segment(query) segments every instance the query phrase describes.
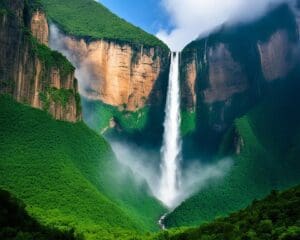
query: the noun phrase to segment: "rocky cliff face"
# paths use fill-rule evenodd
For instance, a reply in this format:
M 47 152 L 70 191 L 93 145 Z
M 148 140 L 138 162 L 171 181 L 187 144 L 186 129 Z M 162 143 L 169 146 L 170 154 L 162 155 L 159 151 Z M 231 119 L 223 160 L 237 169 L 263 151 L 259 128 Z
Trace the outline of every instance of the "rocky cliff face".
M 75 122 L 81 119 L 80 106 L 77 91 L 77 84 L 74 75 L 74 69 L 70 63 L 60 54 L 52 51 L 44 45 L 48 43 L 48 25 L 46 17 L 44 13 L 38 10 L 32 9 L 22 0 L 6 1 L 1 6 L 5 10 L 0 16 L 0 82 L 0 93 L 9 93 L 18 101 L 29 104 L 34 107 L 46 110 L 56 119 Z
M 180 60 L 181 70 L 180 68 L 181 84 L 181 102 L 182 106 L 190 111 L 194 111 L 195 109 L 197 99 L 196 92 L 196 83 L 198 71 L 198 66 L 197 55 L 196 51 L 189 51 L 189 53 L 187 54 L 182 53 Z
M 257 44 L 259 52 L 260 61 L 263 74 L 265 80 L 268 81 L 273 81 L 273 80 L 286 77 L 289 72 L 293 66 L 293 59 L 292 55 L 294 46 L 291 43 L 289 39 L 288 33 L 286 30 L 280 29 L 271 35 L 270 39 L 265 42 L 258 42 Z
M 45 45 L 48 45 L 49 35 L 49 29 L 47 19 L 45 13 L 39 10 L 35 10 L 37 11 L 34 11 L 31 17 L 30 28 L 32 33 L 36 38 L 39 42 Z
M 169 57 L 167 52 L 163 52 L 160 48 L 148 47 L 132 45 L 125 43 L 119 43 L 115 41 L 97 40 L 90 42 L 84 39 L 80 39 L 60 33 L 54 25 L 51 29 L 51 47 L 64 53 L 76 67 L 79 80 L 80 89 L 80 93 L 85 97 L 92 100 L 98 100 L 109 105 L 118 107 L 125 110 L 133 112 L 144 107 L 147 104 L 163 104 L 164 89 L 162 86 L 165 80 L 162 76 L 165 76 L 168 71 L 169 65 Z
M 224 28 L 204 39 L 200 39 L 187 46 L 183 51 L 181 57 L 182 108 L 196 111 L 197 117 L 197 128 L 195 131 L 198 137 L 197 142 L 207 142 L 207 145 L 213 145 L 211 141 L 217 141 L 217 136 L 221 134 L 231 125 L 233 120 L 248 111 L 265 93 L 275 81 L 285 78 L 294 66 L 296 59 L 296 54 L 298 47 L 298 33 L 297 20 L 293 12 L 287 5 L 283 5 L 264 18 L 254 23 L 234 28 Z

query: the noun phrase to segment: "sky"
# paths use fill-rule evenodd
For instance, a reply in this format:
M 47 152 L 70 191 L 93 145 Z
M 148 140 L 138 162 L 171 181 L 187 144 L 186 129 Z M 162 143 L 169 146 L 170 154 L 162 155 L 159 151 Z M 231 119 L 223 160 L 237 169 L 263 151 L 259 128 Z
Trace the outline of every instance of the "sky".
M 166 29 L 167 31 L 171 30 L 171 25 L 169 20 L 169 16 L 160 0 L 97 0 L 100 2 L 120 17 L 150 33 L 154 35 L 162 29 Z
M 166 43 L 174 51 L 181 51 L 184 46 L 198 37 L 206 35 L 224 23 L 229 24 L 234 24 L 252 21 L 262 16 L 271 9 L 284 2 L 295 2 L 295 0 L 141 0 L 98 0 L 116 14 L 130 22 L 140 27 L 146 31 L 155 35 Z

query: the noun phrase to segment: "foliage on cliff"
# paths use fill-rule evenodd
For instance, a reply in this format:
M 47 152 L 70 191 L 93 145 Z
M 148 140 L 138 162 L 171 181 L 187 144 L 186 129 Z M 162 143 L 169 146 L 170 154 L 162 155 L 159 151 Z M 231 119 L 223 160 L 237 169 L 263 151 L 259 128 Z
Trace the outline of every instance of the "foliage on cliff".
M 81 108 L 77 98 L 78 91 L 77 84 L 74 78 L 74 68 L 70 62 L 61 54 L 40 43 L 32 34 L 38 34 L 30 32 L 33 12 L 41 7 L 37 0 L 17 0 L 13 1 L 5 0 L 0 2 L 0 10 L 1 8 L 6 16 L 0 17 L 1 27 L 1 42 L 0 46 L 2 54 L 2 60 L 0 63 L 0 92 L 12 95 L 18 101 L 30 104 L 35 107 L 43 108 L 53 115 L 54 118 L 72 122 L 81 120 Z M 41 31 L 47 38 L 48 29 L 45 21 L 38 31 Z M 48 98 L 48 90 L 54 85 L 58 88 L 57 91 L 51 91 L 52 96 Z
M 105 236 L 112 238 L 122 237 L 138 232 L 157 229 L 156 220 L 165 210 L 159 203 L 149 196 L 144 186 L 136 186 L 131 174 L 127 170 L 116 163 L 110 147 L 104 139 L 81 123 L 73 124 L 54 120 L 44 112 L 17 103 L 7 96 L 0 96 L 0 177 L 0 187 L 11 192 L 24 201 L 30 214 L 31 214 L 44 224 L 64 229 L 74 228 L 77 233 L 83 233 L 87 239 L 96 239 Z
M 56 68 L 60 70 L 60 73 L 62 77 L 66 77 L 67 76 L 75 71 L 75 67 L 60 53 L 56 51 L 51 50 L 50 48 L 43 44 L 40 44 L 37 40 L 37 39 L 32 36 L 29 30 L 25 30 L 26 38 L 30 43 L 30 48 L 31 46 L 32 53 L 37 54 L 38 58 L 40 59 L 47 69 Z
M 148 118 L 149 108 L 145 107 L 135 112 L 131 112 L 124 110 L 127 107 L 123 105 L 123 109 L 105 104 L 99 101 L 88 101 L 87 99 L 83 99 L 83 103 L 86 109 L 84 112 L 87 111 L 87 116 L 84 116 L 87 123 L 90 127 L 96 131 L 102 132 L 102 133 L 106 132 L 110 128 L 116 127 L 121 129 L 125 131 L 130 134 L 136 131 L 142 131 L 148 122 Z M 94 112 L 92 116 L 88 115 L 90 112 Z
M 80 100 L 77 99 L 78 91 L 77 81 L 78 80 L 74 79 L 74 84 L 71 89 L 67 89 L 63 88 L 58 89 L 54 87 L 50 87 L 50 78 L 49 74 L 53 69 L 57 69 L 59 72 L 61 84 L 62 86 L 64 83 L 64 81 L 69 81 L 69 78 L 74 77 L 75 68 L 61 53 L 52 50 L 47 46 L 38 42 L 36 38 L 32 36 L 31 31 L 24 27 L 25 40 L 29 45 L 30 53 L 38 58 L 41 62 L 43 66 L 43 72 L 40 80 L 43 85 L 43 91 L 39 92 L 39 97 L 42 102 L 44 111 L 49 111 L 49 109 L 51 102 L 61 105 L 63 109 L 66 109 L 67 105 L 72 103 L 72 99 L 75 99 L 76 105 L 75 104 L 76 110 L 77 118 L 80 119 L 81 113 L 81 109 Z
M 105 136 L 111 139 L 122 141 L 143 147 L 149 148 L 151 145 L 152 151 L 157 151 L 158 155 L 160 151 L 163 131 L 164 111 L 164 105 L 148 105 L 134 112 L 126 111 L 126 105 L 119 107 L 110 106 L 99 101 L 90 100 L 84 97 L 82 98 L 83 112 L 83 118 L 89 127 L 99 133 L 105 134 Z
M 280 193 L 274 190 L 268 197 L 262 200 L 254 200 L 250 206 L 225 218 L 220 218 L 215 220 L 211 223 L 204 224 L 197 228 L 185 229 L 175 231 L 165 232 L 158 235 L 153 239 L 166 240 L 181 240 L 185 239 L 192 240 L 208 240 L 226 239 L 237 240 L 268 240 L 272 239 L 285 240 L 293 240 L 300 239 L 300 185 Z
M 63 30 L 69 34 L 80 37 L 83 37 L 89 40 L 98 39 L 103 39 L 115 41 L 150 46 L 148 47 L 157 46 L 164 50 L 168 50 L 168 47 L 161 41 L 152 35 L 145 32 L 141 29 L 135 26 L 118 17 L 107 9 L 102 4 L 92 0 L 41 0 L 41 1 L 45 8 L 47 13 L 51 20 L 58 24 Z
M 1 1 L 0 4 L 0 16 L 1 16 L 5 15 L 9 13 L 9 10 L 6 5 L 5 1 Z
M 295 71 L 284 81 L 279 81 L 275 82 L 263 101 L 241 118 L 236 120 L 231 129 L 225 134 L 218 159 L 230 155 L 234 158 L 234 165 L 226 177 L 222 180 L 210 184 L 204 188 L 198 193 L 186 201 L 167 217 L 166 222 L 168 226 L 178 226 L 195 225 L 205 221 L 209 221 L 213 219 L 217 216 L 222 216 L 236 210 L 244 207 L 255 198 L 259 198 L 265 195 L 271 189 L 281 189 L 300 182 L 300 164 L 299 160 L 300 152 L 299 144 L 300 138 L 300 113 L 298 110 L 300 103 L 299 91 L 300 87 L 298 79 L 299 71 Z
M 196 112 L 192 110 L 187 110 L 183 109 L 185 110 L 181 110 L 181 135 L 184 136 L 188 135 L 189 134 L 194 132 L 196 128 Z
M 9 192 L 0 189 L 0 238 L 8 240 L 9 239 L 22 239 L 57 240 L 61 240 L 65 239 L 67 240 L 78 239 L 82 238 L 79 236 L 75 236 L 73 231 L 62 231 L 54 228 L 46 227 L 42 225 L 35 219 L 29 215 L 25 208 L 26 208 L 25 204 L 21 201 L 13 197 Z

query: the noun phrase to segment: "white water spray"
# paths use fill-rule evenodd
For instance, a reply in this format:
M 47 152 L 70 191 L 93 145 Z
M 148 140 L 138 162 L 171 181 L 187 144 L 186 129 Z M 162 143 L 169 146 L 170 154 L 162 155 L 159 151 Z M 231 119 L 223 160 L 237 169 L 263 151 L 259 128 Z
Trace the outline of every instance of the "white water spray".
M 169 207 L 172 208 L 176 202 L 176 198 L 177 198 L 179 194 L 180 184 L 180 166 L 179 168 L 181 150 L 180 127 L 180 100 L 179 77 L 179 53 L 172 53 L 171 60 L 170 72 L 169 77 L 169 83 L 167 97 L 166 108 L 165 110 L 166 114 L 164 126 L 163 146 L 161 150 L 162 154 L 162 158 L 161 169 L 162 173 L 159 192 L 159 199 Z

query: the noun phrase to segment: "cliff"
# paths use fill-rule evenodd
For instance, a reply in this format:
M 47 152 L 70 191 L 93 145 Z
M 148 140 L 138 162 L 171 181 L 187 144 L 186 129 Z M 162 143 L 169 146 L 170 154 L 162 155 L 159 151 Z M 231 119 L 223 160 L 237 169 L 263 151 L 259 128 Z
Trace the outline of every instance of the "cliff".
M 224 26 L 208 37 L 193 42 L 184 49 L 181 56 L 182 109 L 196 112 L 196 127 L 194 131 L 198 143 L 200 142 L 208 147 L 215 146 L 214 151 L 220 138 L 236 118 L 244 114 L 260 100 L 273 86 L 277 82 L 286 78 L 295 65 L 298 39 L 298 28 L 296 18 L 291 8 L 286 5 L 283 5 L 272 11 L 265 17 L 253 23 L 232 27 Z
M 32 1 L 26 2 L 21 0 L 15 1 L 5 1 L 1 3 L 0 27 L 0 53 L 1 57 L 0 66 L 0 93 L 11 94 L 17 101 L 28 104 L 34 107 L 46 110 L 56 119 L 75 122 L 81 119 L 80 100 L 77 91 L 77 82 L 74 76 L 74 68 L 60 53 L 51 51 L 45 44 L 48 44 L 49 33 L 47 20 L 43 11 Z
M 51 47 L 65 54 L 76 67 L 79 81 L 81 95 L 88 99 L 101 101 L 106 104 L 122 109 L 133 112 L 138 110 L 149 104 L 162 104 L 164 92 L 162 87 L 156 87 L 162 81 L 161 77 L 167 73 L 169 61 L 168 54 L 155 47 L 148 47 L 141 45 L 136 45 L 114 41 L 100 40 L 88 41 L 83 38 L 78 38 L 60 33 L 56 27 L 52 26 L 50 43 Z
M 49 46 L 65 55 L 76 68 L 76 78 L 78 79 L 79 91 L 82 97 L 83 111 L 83 120 L 91 127 L 98 132 L 123 138 L 132 140 L 140 145 L 142 141 L 159 146 L 163 130 L 164 111 L 170 62 L 168 47 L 156 37 L 129 23 L 112 13 L 100 3 L 92 0 L 40 0 L 47 14 L 53 24 L 50 28 L 50 37 Z

